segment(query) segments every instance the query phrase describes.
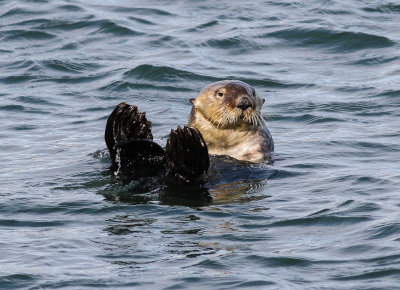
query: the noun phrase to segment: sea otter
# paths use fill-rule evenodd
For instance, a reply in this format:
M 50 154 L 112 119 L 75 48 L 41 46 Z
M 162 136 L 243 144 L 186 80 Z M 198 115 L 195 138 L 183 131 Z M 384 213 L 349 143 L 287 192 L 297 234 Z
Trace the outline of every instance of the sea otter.
M 264 102 L 250 85 L 238 80 L 226 80 L 211 84 L 204 88 L 195 99 L 190 99 L 193 105 L 188 125 L 183 128 L 179 127 L 171 132 L 165 149 L 156 143 L 152 141 L 151 124 L 146 118 L 145 113 L 139 111 L 137 107 L 122 103 L 117 106 L 108 118 L 105 133 L 105 139 L 112 161 L 112 171 L 118 175 L 132 174 L 139 176 L 163 175 L 170 181 L 181 183 L 190 183 L 195 181 L 207 171 L 209 166 L 209 154 L 227 155 L 240 160 L 252 162 L 269 162 L 270 154 L 274 149 L 274 145 L 272 137 L 260 115 L 260 109 Z

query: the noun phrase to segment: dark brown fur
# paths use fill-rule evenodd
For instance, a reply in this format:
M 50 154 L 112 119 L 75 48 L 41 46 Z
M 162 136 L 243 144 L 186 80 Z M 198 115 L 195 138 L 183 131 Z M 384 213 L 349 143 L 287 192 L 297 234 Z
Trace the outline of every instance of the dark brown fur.
M 182 184 L 195 182 L 209 167 L 209 159 L 207 147 L 199 131 L 195 128 L 190 128 L 186 126 L 183 128 L 179 127 L 175 130 L 171 130 L 171 133 L 167 141 L 167 145 L 165 150 L 159 145 L 152 141 L 153 137 L 151 130 L 151 122 L 147 120 L 144 112 L 140 112 L 136 106 L 132 106 L 125 103 L 120 103 L 113 111 L 108 119 L 105 132 L 105 141 L 109 150 L 112 161 L 111 171 L 116 175 L 143 177 L 159 175 L 164 173 L 168 182 Z

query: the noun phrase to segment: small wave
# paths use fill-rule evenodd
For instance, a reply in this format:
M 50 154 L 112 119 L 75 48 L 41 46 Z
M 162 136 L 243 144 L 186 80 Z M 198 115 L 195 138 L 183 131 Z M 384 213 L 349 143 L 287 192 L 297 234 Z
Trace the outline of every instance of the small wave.
M 86 10 L 76 5 L 68 4 L 64 4 L 66 5 L 60 5 L 56 7 L 58 9 L 63 11 L 74 12 L 82 12 Z
M 24 111 L 25 108 L 23 106 L 19 105 L 3 105 L 5 106 L 0 106 L 0 110 L 9 111 Z
M 294 164 L 285 166 L 288 168 L 299 169 L 317 169 L 336 168 L 341 168 L 341 166 L 329 163 L 323 163 L 312 161 L 308 161 L 310 162 L 300 163 L 301 162 Z
M 237 48 L 241 46 L 244 47 L 244 42 L 247 41 L 243 39 L 238 36 L 235 37 L 229 38 L 215 39 L 211 39 L 206 42 L 207 46 L 214 47 L 212 48 L 224 49 Z
M 197 32 L 205 29 L 209 29 L 209 28 L 217 25 L 220 23 L 216 20 L 212 20 L 196 26 L 192 28 L 189 28 L 184 31 L 189 32 Z
M 16 61 L 12 61 L 5 63 L 5 67 L 10 70 L 11 68 L 14 69 L 23 69 L 30 68 L 36 65 L 37 64 L 33 61 L 29 60 L 18 60 Z
M 35 221 L 21 220 L 23 221 L 11 219 L 10 220 L 6 220 L 2 219 L 4 220 L 0 220 L 0 225 L 4 227 L 56 227 L 65 225 L 68 222 L 64 221 Z
M 188 48 L 187 44 L 181 40 L 175 37 L 163 35 L 157 35 L 150 35 L 148 36 L 155 39 L 150 40 L 146 43 L 151 47 L 161 47 L 165 49 L 169 47 L 174 48 L 180 48 L 178 49 Z
M 12 84 L 25 83 L 37 79 L 37 77 L 29 75 L 13 75 L 15 76 L 1 77 L 0 78 L 0 83 L 8 84 Z
M 56 38 L 56 35 L 50 33 L 34 30 L 9 30 L 1 32 L 0 31 L 0 36 L 2 41 L 14 41 L 26 39 L 29 40 L 47 40 Z
M 255 86 L 266 87 L 287 88 L 298 88 L 311 87 L 315 85 L 304 83 L 289 83 L 271 79 L 266 79 L 268 78 L 262 79 L 256 79 L 240 78 L 240 80 L 250 84 L 250 85 Z M 233 76 L 229 76 L 225 79 L 235 79 L 238 77 Z
M 321 116 L 305 114 L 306 115 L 299 116 L 299 120 L 307 124 L 330 123 L 333 122 L 345 122 L 346 120 L 338 118 Z M 298 117 L 294 117 L 294 120 L 297 120 Z M 302 119 L 306 118 L 305 119 L 305 120 Z
M 116 12 L 128 13 L 132 14 L 141 15 L 160 16 L 164 16 L 173 17 L 177 15 L 165 10 L 158 9 L 152 8 L 140 8 L 122 7 L 113 7 L 112 10 Z
M 344 119 L 332 117 L 322 116 L 318 116 L 320 115 L 306 113 L 306 114 L 295 115 L 289 116 L 285 114 L 286 115 L 274 115 L 272 119 L 275 121 L 284 120 L 288 121 L 292 121 L 300 123 L 309 124 L 327 123 L 334 122 L 345 122 L 346 120 Z M 301 111 L 301 109 L 298 110 Z
M 52 60 L 47 60 L 40 62 L 41 65 L 46 68 L 67 73 L 71 73 L 78 74 L 84 72 L 89 72 L 102 67 L 102 66 L 96 63 L 83 63 L 81 62 L 79 63 L 71 61 L 54 59 Z
M 95 22 L 94 21 L 93 26 L 97 27 L 97 30 L 89 34 L 89 35 L 100 34 L 111 34 L 115 36 L 134 36 L 143 35 L 143 33 L 138 32 L 132 29 L 122 25 L 110 20 L 100 20 Z
M 377 56 L 375 57 L 371 57 L 360 59 L 355 61 L 351 61 L 346 63 L 348 65 L 355 65 L 372 66 L 394 62 L 399 60 L 399 57 L 395 56 L 393 57 L 381 56 Z
M 378 110 L 383 108 L 384 106 L 371 101 L 358 101 L 354 102 L 335 102 L 323 103 L 307 102 L 283 103 L 280 105 L 289 115 L 298 114 L 302 112 L 306 113 L 295 117 L 297 120 L 304 121 L 312 120 L 315 118 L 323 118 L 310 113 L 313 112 L 344 113 L 362 113 L 369 109 L 372 110 Z M 288 119 L 288 117 L 284 116 L 277 116 L 273 119 L 280 119 L 278 118 Z
M 272 281 L 260 280 L 256 280 L 254 281 L 247 281 L 233 284 L 231 288 L 246 289 L 250 289 L 258 287 L 258 288 L 263 287 L 271 287 L 272 285 L 276 285 L 276 283 Z M 220 287 L 226 287 L 226 284 L 224 284 L 224 285 Z
M 382 140 L 382 142 L 377 142 L 371 141 L 367 142 L 363 141 L 365 142 L 349 142 L 350 146 L 354 147 L 355 148 L 374 149 L 380 149 L 386 152 L 399 152 L 399 145 L 395 144 L 397 145 L 384 144 Z
M 114 91 L 123 92 L 133 90 L 155 90 L 159 91 L 180 92 L 193 92 L 193 90 L 189 88 L 181 86 L 158 85 L 154 83 L 135 83 L 124 81 L 114 81 L 109 84 L 100 88 L 99 89 L 99 90 L 106 91 Z
M 269 226 L 274 227 L 297 226 L 315 226 L 317 225 L 324 226 L 352 225 L 364 222 L 371 220 L 370 218 L 361 216 L 355 217 L 345 217 L 334 215 L 327 215 L 323 216 L 318 216 L 298 218 L 291 219 L 274 222 Z
M 12 105 L 8 105 L 0 106 L 0 111 L 20 112 L 23 112 L 29 114 L 39 114 L 43 115 L 46 114 L 50 114 L 50 112 L 44 110 L 39 108 L 29 107 L 21 105 L 14 104 Z
M 24 20 L 14 23 L 13 26 L 20 26 L 24 27 L 28 26 L 35 29 L 32 33 L 37 33 L 40 37 L 40 33 L 52 35 L 47 32 L 52 31 L 56 32 L 60 31 L 70 31 L 84 29 L 96 29 L 88 35 L 103 34 L 111 34 L 117 36 L 134 36 L 143 35 L 143 33 L 134 30 L 124 25 L 108 19 L 92 20 L 95 17 L 91 15 L 86 15 L 73 21 L 68 19 L 53 19 L 51 20 L 43 18 Z M 21 34 L 25 32 L 29 35 L 29 31 L 23 30 L 11 30 L 5 31 L 11 36 Z M 4 34 L 5 32 L 0 32 Z
M 38 29 L 46 27 L 51 24 L 54 23 L 54 20 L 47 19 L 43 18 L 37 18 L 35 19 L 23 20 L 19 22 L 13 23 L 13 26 L 32 27 L 33 25 L 35 29 Z
M 400 5 L 390 3 L 388 4 L 382 5 L 374 7 L 368 7 L 362 8 L 363 11 L 375 13 L 382 13 L 386 14 L 395 13 L 395 14 L 400 13 Z
M 32 286 L 32 283 L 41 279 L 41 276 L 37 275 L 27 274 L 19 273 L 21 274 L 16 274 L 1 276 L 0 279 L 0 285 L 6 289 L 11 289 L 24 288 L 26 289 L 30 287 L 28 286 Z
M 207 42 L 200 43 L 200 46 L 203 46 L 222 50 L 226 53 L 232 55 L 243 53 L 247 54 L 253 51 L 261 50 L 265 48 L 265 46 L 246 36 L 240 35 L 226 38 L 213 38 L 206 41 Z
M 370 279 L 368 280 L 391 276 L 395 277 L 399 277 L 400 273 L 400 269 L 395 269 L 391 268 L 393 269 L 384 269 L 372 271 L 370 271 L 360 274 L 347 275 L 339 277 L 336 277 L 335 280 L 347 281 L 354 280 L 361 280 Z
M 326 14 L 331 15 L 350 15 L 355 14 L 351 11 L 342 9 L 333 9 L 321 8 L 317 8 L 315 9 L 311 9 L 310 11 L 317 14 L 322 14 L 322 15 Z
M 176 69 L 171 67 L 165 66 L 157 66 L 148 64 L 144 64 L 136 67 L 124 73 L 123 75 L 125 79 L 149 80 L 153 81 L 170 82 L 175 82 L 185 80 L 192 81 L 196 80 L 201 81 L 217 81 L 218 79 L 203 75 L 193 73 L 188 71 Z
M 371 214 L 371 213 L 379 210 L 383 208 L 379 205 L 379 204 L 371 202 L 365 202 L 355 206 L 344 211 L 341 211 L 342 214 L 360 213 Z
M 285 29 L 266 34 L 264 37 L 273 37 L 282 39 L 288 42 L 292 42 L 297 44 L 300 43 L 304 46 L 319 46 L 335 52 L 349 52 L 357 50 L 391 47 L 395 44 L 395 42 L 386 37 L 361 32 L 339 31 L 328 30 L 319 28 L 317 29 L 308 29 L 293 28 L 289 29 Z
M 389 90 L 379 94 L 375 95 L 377 97 L 388 97 L 399 98 L 400 96 L 400 89 L 398 90 Z
M 100 73 L 96 73 L 84 75 L 80 74 L 75 77 L 69 76 L 71 75 L 51 76 L 53 77 L 45 76 L 35 77 L 33 82 L 44 82 L 67 83 L 76 84 L 83 83 L 87 83 L 97 81 L 105 78 L 109 76 L 113 72 L 98 72 Z
M 377 227 L 376 226 L 373 230 L 369 230 L 370 234 L 370 239 L 380 239 L 389 237 L 393 235 L 398 235 L 398 234 L 400 230 L 400 224 L 398 223 L 391 223 L 387 224 L 381 225 Z
M 56 103 L 58 104 L 49 101 L 45 99 L 40 97 L 26 96 L 20 96 L 16 98 L 15 101 L 28 104 L 42 105 L 51 106 L 58 106 L 56 107 L 63 106 L 63 104 L 61 103 Z
M 47 76 L 42 66 L 38 62 L 34 61 L 12 61 L 5 63 L 6 72 L 8 70 L 8 75 L 4 77 L 0 77 L 0 83 L 9 84 L 13 84 L 24 83 L 34 81 Z
M 61 30 L 62 31 L 70 31 L 88 28 L 92 28 L 100 25 L 101 21 L 102 20 L 92 21 L 93 16 L 90 15 L 74 21 L 63 19 L 59 19 L 49 20 L 43 19 L 31 20 L 27 22 L 20 22 L 14 25 L 28 25 L 26 24 L 35 25 L 35 29 L 50 31 L 48 30 L 52 30 L 57 32 Z
M 37 126 L 29 125 L 18 125 L 20 126 L 15 126 L 11 128 L 12 130 L 19 131 L 28 131 L 33 130 L 38 128 Z
M 290 177 L 294 177 L 302 175 L 309 174 L 309 173 L 302 171 L 286 170 L 280 169 L 273 175 L 274 179 L 282 179 Z
M 376 102 L 364 101 L 360 101 L 356 102 L 332 102 L 319 106 L 320 110 L 320 111 L 327 112 L 351 112 L 358 113 L 363 112 L 367 109 L 378 109 L 382 108 L 382 105 L 376 104 Z
M 131 20 L 141 24 L 150 25 L 155 25 L 155 23 L 153 22 L 142 18 L 130 16 L 131 17 L 127 17 Z
M 306 259 L 289 257 L 265 257 L 257 255 L 251 255 L 246 258 L 247 259 L 252 260 L 269 267 L 289 267 L 293 266 L 298 267 L 307 267 L 312 265 L 312 261 Z
M 48 12 L 44 11 L 39 11 L 29 10 L 17 7 L 17 8 L 10 9 L 10 10 L 4 13 L 0 16 L 1 18 L 19 16 L 28 16 L 45 14 Z

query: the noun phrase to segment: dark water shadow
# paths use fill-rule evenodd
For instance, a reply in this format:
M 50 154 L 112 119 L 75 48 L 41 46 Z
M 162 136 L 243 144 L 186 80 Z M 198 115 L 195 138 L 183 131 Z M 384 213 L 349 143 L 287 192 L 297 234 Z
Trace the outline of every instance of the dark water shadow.
M 210 167 L 206 175 L 197 184 L 185 185 L 175 185 L 169 184 L 164 180 L 162 172 L 158 176 L 146 177 L 120 177 L 112 176 L 109 171 L 105 171 L 102 175 L 109 179 L 109 183 L 104 187 L 99 189 L 97 193 L 103 195 L 105 199 L 111 202 L 119 202 L 129 204 L 146 204 L 152 202 L 159 202 L 166 205 L 178 205 L 192 207 L 197 207 L 206 206 L 211 204 L 242 203 L 262 199 L 268 197 L 264 192 L 268 180 L 277 174 L 278 170 L 271 165 L 262 163 L 258 164 L 240 161 L 226 156 L 211 156 Z M 108 154 L 103 154 L 100 158 L 105 162 L 109 159 Z

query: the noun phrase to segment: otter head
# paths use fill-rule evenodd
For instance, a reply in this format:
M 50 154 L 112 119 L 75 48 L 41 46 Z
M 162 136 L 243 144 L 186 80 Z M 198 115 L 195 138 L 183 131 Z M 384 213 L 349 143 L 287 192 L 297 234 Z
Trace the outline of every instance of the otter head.
M 247 126 L 258 126 L 262 124 L 262 119 L 260 115 L 261 106 L 262 106 L 265 100 L 259 97 L 254 88 L 244 82 L 236 80 L 224 80 L 209 85 L 202 89 L 197 97 L 191 100 L 194 107 L 193 108 L 197 113 L 201 113 L 205 118 L 209 122 L 218 128 L 222 128 Z

